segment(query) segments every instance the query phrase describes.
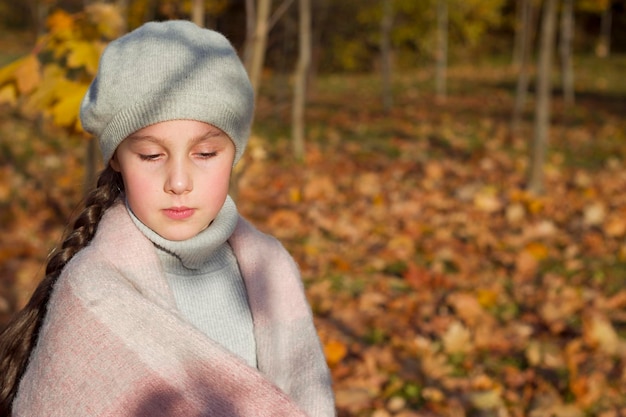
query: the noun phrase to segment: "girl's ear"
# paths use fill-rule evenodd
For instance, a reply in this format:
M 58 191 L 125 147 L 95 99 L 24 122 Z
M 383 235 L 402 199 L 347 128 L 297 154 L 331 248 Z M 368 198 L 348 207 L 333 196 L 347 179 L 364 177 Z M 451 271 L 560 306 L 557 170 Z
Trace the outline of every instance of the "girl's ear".
M 116 153 L 114 153 L 110 160 L 109 164 L 113 170 L 117 172 L 121 172 L 121 170 L 119 162 L 117 160 Z

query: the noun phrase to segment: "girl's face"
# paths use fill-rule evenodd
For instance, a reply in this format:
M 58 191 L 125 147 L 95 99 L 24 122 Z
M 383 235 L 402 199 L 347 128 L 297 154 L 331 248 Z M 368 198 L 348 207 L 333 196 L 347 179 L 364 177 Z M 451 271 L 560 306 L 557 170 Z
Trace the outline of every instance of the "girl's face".
M 179 241 L 193 237 L 210 225 L 222 207 L 227 195 L 235 151 L 234 145 L 228 136 L 218 128 L 203 122 L 188 120 L 172 120 L 151 125 L 132 134 L 119 145 L 111 162 L 112 168 L 121 173 L 124 182 L 126 197 L 130 207 L 139 220 L 165 239 Z

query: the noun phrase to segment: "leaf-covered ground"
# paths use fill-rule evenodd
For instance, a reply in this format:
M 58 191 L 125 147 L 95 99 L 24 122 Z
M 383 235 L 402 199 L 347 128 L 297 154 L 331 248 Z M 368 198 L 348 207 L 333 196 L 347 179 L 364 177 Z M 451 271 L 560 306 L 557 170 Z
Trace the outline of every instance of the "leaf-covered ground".
M 518 136 L 511 136 L 508 129 L 514 78 L 509 70 L 486 67 L 451 69 L 447 102 L 437 104 L 432 95 L 431 75 L 426 70 L 396 77 L 395 107 L 388 115 L 381 110 L 376 78 L 355 76 L 329 77 L 320 80 L 308 106 L 309 133 L 306 161 L 293 160 L 288 140 L 289 88 L 279 77 L 266 80 L 259 103 L 255 131 L 239 177 L 237 202 L 241 212 L 263 229 L 279 237 L 299 261 L 333 375 L 340 416 L 589 416 L 626 417 L 626 164 L 626 99 L 622 80 L 598 77 L 582 71 L 576 106 L 565 111 L 556 97 L 544 196 L 532 196 L 524 191 L 532 123 L 529 119 Z M 82 193 L 84 141 L 32 130 L 35 124 L 3 114 L 0 118 L 0 276 L 0 313 L 4 319 L 25 300 L 42 273 L 45 257 L 62 233 L 64 222 Z

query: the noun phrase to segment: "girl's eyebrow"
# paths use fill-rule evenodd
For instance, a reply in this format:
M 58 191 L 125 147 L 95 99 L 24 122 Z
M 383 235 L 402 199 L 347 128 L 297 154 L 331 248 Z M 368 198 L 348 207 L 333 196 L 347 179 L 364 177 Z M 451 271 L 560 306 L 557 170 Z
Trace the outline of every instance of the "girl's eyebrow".
M 157 144 L 162 142 L 162 140 L 157 137 L 150 135 L 134 134 L 132 134 L 126 138 L 129 140 L 135 142 L 143 141 L 147 141 L 157 143 Z
M 214 139 L 218 139 L 226 141 L 230 140 L 226 134 L 220 130 L 216 129 L 214 130 L 212 129 L 203 134 L 192 139 L 192 143 L 195 144 L 207 141 Z M 134 142 L 145 141 L 152 142 L 156 144 L 161 144 L 165 142 L 165 138 L 161 138 L 157 136 L 149 135 L 138 134 L 132 134 L 126 138 Z
M 213 129 L 209 131 L 208 131 L 204 134 L 194 139 L 193 140 L 194 143 L 198 143 L 214 139 L 218 139 L 225 140 L 225 141 L 230 140 L 226 134 L 222 131 L 218 129 L 213 130 Z

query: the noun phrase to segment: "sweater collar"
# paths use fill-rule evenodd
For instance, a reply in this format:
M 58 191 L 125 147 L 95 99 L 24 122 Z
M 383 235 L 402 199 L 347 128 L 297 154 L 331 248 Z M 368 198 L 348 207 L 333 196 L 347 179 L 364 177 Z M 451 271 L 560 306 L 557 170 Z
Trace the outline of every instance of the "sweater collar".
M 235 203 L 228 195 L 224 204 L 215 219 L 208 227 L 192 238 L 182 241 L 174 241 L 163 238 L 139 220 L 126 203 L 126 207 L 133 222 L 144 235 L 156 246 L 165 270 L 179 270 L 181 267 L 186 270 L 198 270 L 204 268 L 218 248 L 225 244 L 235 229 L 239 217 Z

